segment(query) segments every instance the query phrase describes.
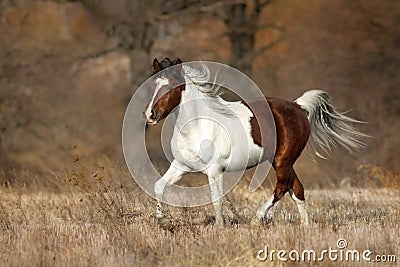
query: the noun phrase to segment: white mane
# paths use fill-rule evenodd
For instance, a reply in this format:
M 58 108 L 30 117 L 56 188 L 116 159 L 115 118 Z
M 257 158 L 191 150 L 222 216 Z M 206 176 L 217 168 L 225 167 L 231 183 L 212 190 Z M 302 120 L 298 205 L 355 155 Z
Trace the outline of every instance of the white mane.
M 217 86 L 216 83 L 217 75 L 215 75 L 214 81 L 210 81 L 210 71 L 208 67 L 203 63 L 201 69 L 196 69 L 184 64 L 183 65 L 183 71 L 185 76 L 190 79 L 193 84 L 186 84 L 186 86 L 191 86 L 201 92 L 204 97 L 204 102 L 209 108 L 215 112 L 228 117 L 235 117 L 237 116 L 230 106 L 230 102 L 226 101 L 220 97 L 219 92 L 220 86 Z

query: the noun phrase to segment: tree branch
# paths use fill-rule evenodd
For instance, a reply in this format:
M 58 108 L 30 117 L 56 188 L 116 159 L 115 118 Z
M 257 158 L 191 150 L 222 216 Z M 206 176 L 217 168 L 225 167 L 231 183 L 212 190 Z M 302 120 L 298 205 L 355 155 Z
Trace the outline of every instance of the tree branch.
M 281 32 L 282 32 L 286 29 L 285 28 L 276 24 L 265 24 L 263 25 L 262 25 L 254 27 L 237 27 L 233 29 L 230 29 L 224 32 L 223 35 L 226 35 L 232 33 L 254 33 L 260 30 L 270 28 L 275 29 Z
M 264 8 L 265 6 L 273 2 L 275 0 L 266 0 L 262 2 L 257 1 L 258 5 L 260 9 Z
M 222 7 L 235 5 L 236 4 L 244 4 L 248 2 L 245 0 L 222 0 L 224 1 L 213 2 L 215 3 L 205 5 L 201 5 L 193 6 L 181 9 L 171 13 L 164 14 L 158 17 L 158 20 L 166 20 L 180 16 L 183 16 L 198 13 L 207 13 L 215 10 Z
M 270 49 L 279 43 L 288 36 L 286 35 L 282 35 L 270 43 L 264 46 L 257 50 L 256 50 L 249 54 L 249 58 L 250 56 L 251 60 L 254 60 L 254 58 L 260 55 L 266 51 L 266 50 Z

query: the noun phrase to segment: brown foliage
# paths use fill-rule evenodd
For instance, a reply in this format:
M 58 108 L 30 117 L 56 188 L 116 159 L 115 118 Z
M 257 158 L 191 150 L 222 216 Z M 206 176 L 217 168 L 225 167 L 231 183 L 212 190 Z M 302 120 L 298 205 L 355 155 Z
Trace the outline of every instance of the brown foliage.
M 160 1 L 45 1 L 2 1 L 0 28 L 0 143 L 0 165 L 2 169 L 23 168 L 42 173 L 51 169 L 70 168 L 73 161 L 74 145 L 78 145 L 80 157 L 96 159 L 103 154 L 121 161 L 120 134 L 124 108 L 136 86 L 150 74 L 151 57 L 181 57 L 184 61 L 204 59 L 228 63 L 232 57 L 232 36 L 244 29 L 228 28 L 225 11 L 234 3 L 227 1 L 169 1 L 163 5 Z M 370 147 L 358 154 L 350 155 L 342 151 L 334 152 L 332 160 L 320 161 L 317 166 L 304 156 L 296 166 L 301 180 L 308 186 L 322 187 L 328 184 L 338 185 L 343 178 L 355 172 L 356 166 L 369 164 L 381 166 L 398 172 L 399 138 L 399 85 L 398 28 L 399 16 L 394 2 L 386 1 L 379 4 L 369 1 L 339 1 L 329 2 L 296 0 L 289 3 L 285 1 L 273 1 L 261 9 L 257 21 L 252 14 L 253 2 L 246 2 L 245 17 L 258 25 L 250 30 L 255 31 L 254 50 L 243 52 L 257 55 L 251 66 L 254 80 L 266 94 L 293 100 L 308 88 L 321 87 L 332 95 L 333 101 L 342 111 L 351 109 L 350 115 L 370 123 L 361 128 L 371 136 Z M 280 37 L 283 29 L 286 38 L 266 50 L 262 49 Z M 150 130 L 153 139 L 158 139 L 159 130 Z M 156 146 L 153 155 L 161 150 Z

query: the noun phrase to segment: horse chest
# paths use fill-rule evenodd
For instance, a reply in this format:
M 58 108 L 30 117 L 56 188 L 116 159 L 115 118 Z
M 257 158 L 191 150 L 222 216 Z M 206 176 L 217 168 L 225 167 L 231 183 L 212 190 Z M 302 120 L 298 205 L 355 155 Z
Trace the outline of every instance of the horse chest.
M 215 130 L 215 127 L 205 128 L 197 127 L 192 129 L 188 128 L 182 131 L 175 129 L 171 140 L 171 147 L 172 153 L 175 159 L 189 167 L 194 171 L 202 171 L 209 166 L 217 164 L 224 165 L 224 162 L 229 158 L 231 151 L 231 145 L 229 141 L 229 137 L 227 133 Z M 209 129 L 209 131 L 204 131 L 204 129 Z

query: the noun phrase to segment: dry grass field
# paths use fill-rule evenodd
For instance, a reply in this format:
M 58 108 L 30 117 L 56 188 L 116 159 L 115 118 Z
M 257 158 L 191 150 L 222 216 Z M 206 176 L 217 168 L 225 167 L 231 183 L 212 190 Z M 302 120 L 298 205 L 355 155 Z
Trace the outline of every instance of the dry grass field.
M 396 255 L 397 263 L 368 263 L 368 266 L 399 266 L 400 229 L 400 195 L 398 190 L 385 188 L 377 189 L 355 189 L 350 187 L 330 190 L 315 189 L 305 191 L 311 223 L 308 227 L 299 225 L 299 216 L 293 202 L 286 196 L 276 208 L 274 220 L 267 225 L 255 227 L 249 223 L 257 207 L 271 192 L 271 187 L 249 194 L 246 182 L 242 182 L 230 193 L 225 201 L 226 228 L 218 229 L 212 225 L 212 207 L 186 208 L 167 207 L 168 212 L 177 226 L 175 233 L 167 232 L 159 228 L 153 215 L 155 202 L 137 187 L 123 166 L 118 166 L 107 160 L 89 166 L 79 165 L 74 172 L 51 176 L 45 181 L 27 172 L 14 173 L 15 180 L 8 182 L 6 173 L 1 175 L 5 183 L 0 190 L 0 265 L 5 266 L 188 266 L 279 266 L 284 263 L 278 260 L 261 262 L 257 259 L 257 252 L 267 246 L 271 250 L 298 250 L 313 249 L 317 252 L 330 247 L 337 250 L 336 243 L 341 237 L 347 241 L 349 249 L 372 250 L 371 259 L 378 255 Z M 322 266 L 343 265 L 344 262 L 325 261 L 321 262 L 305 262 L 304 265 Z M 358 267 L 367 263 L 350 263 Z M 289 262 L 294 266 L 300 262 Z
M 0 0 L 0 266 L 282 266 L 304 265 L 309 266 L 400 266 L 400 89 L 400 1 L 387 1 L 252 0 Z M 121 131 L 125 109 L 134 92 L 152 73 L 151 62 L 156 58 L 180 58 L 185 62 L 196 60 L 208 60 L 232 65 L 249 74 L 265 95 L 294 100 L 309 88 L 321 88 L 328 91 L 339 111 L 350 111 L 349 116 L 368 123 L 360 125 L 360 130 L 373 137 L 365 141 L 369 147 L 353 154 L 338 150 L 333 152 L 329 160 L 310 161 L 306 152 L 297 162 L 295 168 L 305 187 L 310 221 L 310 226 L 301 226 L 296 204 L 287 196 L 277 205 L 274 220 L 263 226 L 254 226 L 250 222 L 260 204 L 270 196 L 273 188 L 274 174 L 265 182 L 264 188 L 248 193 L 248 179 L 244 178 L 224 200 L 224 213 L 227 224 L 224 229 L 214 228 L 212 207 L 182 208 L 167 206 L 166 210 L 176 226 L 174 234 L 160 229 L 154 216 L 155 202 L 136 185 L 123 162 Z M 330 247 L 336 249 L 337 239 L 346 239 L 349 249 L 372 250 L 371 259 L 378 255 L 396 255 L 397 262 L 350 263 L 341 261 L 305 262 L 282 262 L 277 259 L 260 262 L 257 258 L 258 252 L 268 245 L 269 250 L 314 250 L 319 252 Z M 150 157 L 159 169 L 164 168 L 166 161 L 161 149 L 160 136 L 162 123 L 146 129 L 146 144 Z M 185 177 L 180 183 L 195 184 Z M 260 10 L 255 3 L 266 3 Z M 233 10 L 240 11 L 239 15 L 231 15 Z M 234 24 L 228 19 L 238 19 Z

